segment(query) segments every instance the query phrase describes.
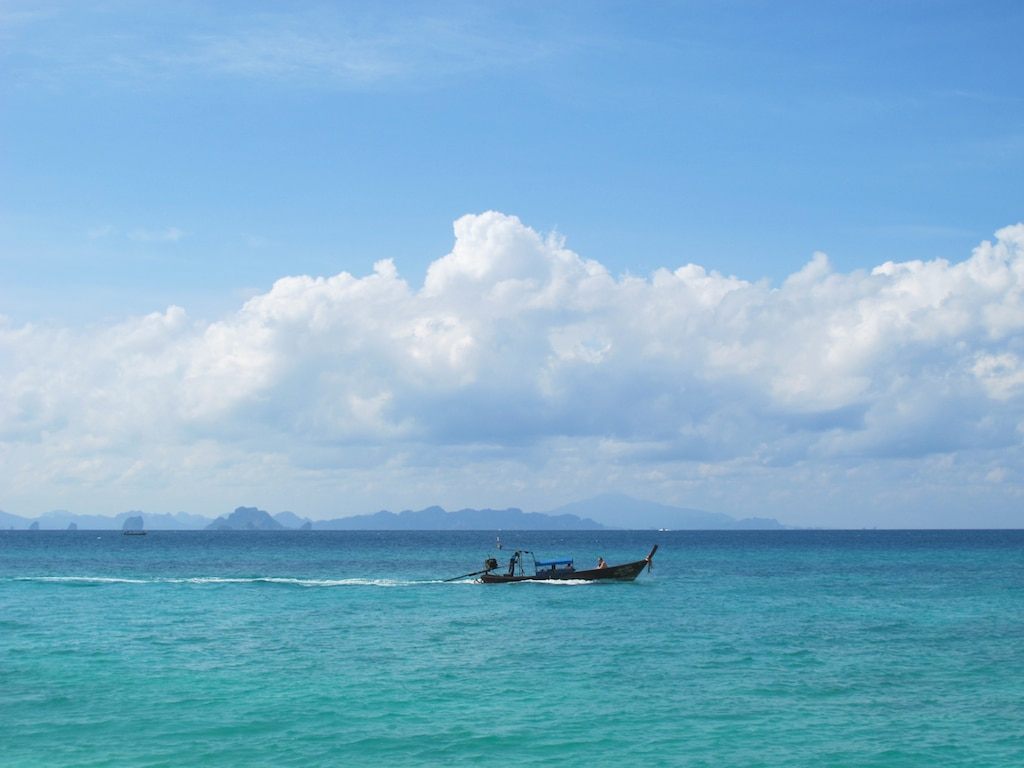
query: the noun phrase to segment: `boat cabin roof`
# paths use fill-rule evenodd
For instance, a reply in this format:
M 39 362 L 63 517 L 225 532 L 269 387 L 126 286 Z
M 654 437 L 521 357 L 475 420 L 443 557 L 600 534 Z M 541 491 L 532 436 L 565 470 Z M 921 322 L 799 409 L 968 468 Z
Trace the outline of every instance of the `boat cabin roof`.
M 536 563 L 537 567 L 550 566 L 573 565 L 573 559 L 560 559 L 558 560 L 551 560 L 545 561 L 537 560 Z

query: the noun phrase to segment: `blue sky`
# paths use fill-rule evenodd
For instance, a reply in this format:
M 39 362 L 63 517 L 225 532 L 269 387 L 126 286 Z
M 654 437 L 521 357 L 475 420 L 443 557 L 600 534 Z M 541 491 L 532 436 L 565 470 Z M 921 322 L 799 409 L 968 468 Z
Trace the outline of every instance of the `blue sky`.
M 0 415 L 3 450 L 46 468 L 15 483 L 0 508 L 32 514 L 61 505 L 85 512 L 137 507 L 219 513 L 238 501 L 318 516 L 426 504 L 552 507 L 597 490 L 612 490 L 735 514 L 768 514 L 796 524 L 967 524 L 979 498 L 994 510 L 988 524 L 1020 524 L 1018 351 L 1014 276 L 1024 195 L 1024 54 L 1013 36 L 1024 20 L 1019 3 L 452 3 L 360 4 L 8 3 L 0 7 L 0 313 L 5 318 L 0 373 L 9 404 Z M 614 284 L 596 304 L 577 292 L 543 317 L 495 313 L 495 291 L 536 308 L 570 282 L 583 292 L 597 264 Z M 371 302 L 309 282 L 289 293 L 288 333 L 282 327 L 280 278 L 329 277 L 345 272 L 388 299 Z M 74 405 L 90 399 L 160 425 L 163 432 L 121 429 L 75 413 Z M 220 470 L 202 475 L 207 503 L 180 490 L 198 445 Z M 204 400 L 227 368 L 248 394 L 214 406 Z M 532 374 L 496 388 L 481 383 L 504 359 Z M 985 240 L 1003 267 L 982 280 L 971 252 Z M 936 488 L 945 463 L 964 467 L 958 493 Z M 924 262 L 908 289 L 899 269 L 872 275 L 877 266 Z M 666 311 L 623 335 L 622 326 L 663 299 Z M 659 299 L 658 270 L 674 275 L 682 295 Z M 789 371 L 765 350 L 795 344 Z M 862 351 L 856 361 L 835 359 L 837 338 Z M 323 317 L 343 317 L 359 308 L 365 323 L 335 327 Z M 593 367 L 589 375 L 553 371 L 554 360 Z M 113 372 L 133 365 L 151 372 L 145 383 Z M 659 323 L 685 309 L 686 334 Z M 893 292 L 925 299 L 913 308 L 892 305 Z M 433 350 L 388 345 L 430 337 Z M 304 407 L 347 401 L 345 414 Z M 718 344 L 691 358 L 674 345 L 697 346 Z M 641 359 L 615 357 L 629 347 L 651 352 Z M 801 339 L 824 322 L 829 339 Z M 952 427 L 947 406 L 971 421 Z M 380 336 L 385 317 L 405 322 Z M 630 364 L 635 376 L 605 369 Z

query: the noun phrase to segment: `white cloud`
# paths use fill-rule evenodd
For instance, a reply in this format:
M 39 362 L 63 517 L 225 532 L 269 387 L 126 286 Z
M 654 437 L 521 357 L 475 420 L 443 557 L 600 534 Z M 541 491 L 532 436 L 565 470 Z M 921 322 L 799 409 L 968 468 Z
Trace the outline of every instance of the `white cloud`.
M 868 272 L 835 273 L 822 253 L 778 287 L 720 275 L 696 265 L 658 270 L 648 278 L 618 277 L 569 250 L 558 235 L 542 236 L 511 216 L 489 212 L 456 221 L 453 251 L 432 264 L 419 291 L 384 260 L 367 276 L 286 277 L 217 323 L 197 323 L 178 307 L 110 327 L 79 330 L 0 323 L 0 479 L 27 499 L 64 485 L 77 491 L 96 483 L 135 493 L 210 488 L 226 497 L 239 488 L 317 488 L 312 514 L 338 513 L 328 500 L 344 492 L 367 506 L 440 501 L 545 505 L 608 486 L 732 512 L 771 514 L 814 523 L 812 505 L 887 505 L 925 500 L 952 479 L 961 478 L 961 497 L 980 486 L 1016 503 L 1024 404 L 1024 225 L 1004 228 L 962 262 L 888 262 Z M 955 458 L 952 467 L 932 464 L 934 455 Z

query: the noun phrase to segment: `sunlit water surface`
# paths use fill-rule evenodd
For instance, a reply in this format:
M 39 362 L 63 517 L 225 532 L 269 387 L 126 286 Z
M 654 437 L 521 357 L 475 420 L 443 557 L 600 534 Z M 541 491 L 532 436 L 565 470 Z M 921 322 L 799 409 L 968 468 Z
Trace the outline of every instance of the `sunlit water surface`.
M 504 542 L 548 556 L 575 556 L 578 567 L 640 559 L 658 542 L 653 571 L 628 584 L 525 584 L 488 586 L 442 579 L 477 569 L 494 550 L 494 532 L 156 532 L 133 538 L 110 532 L 0 532 L 0 764 L 7 766 L 469 765 L 820 766 L 1024 766 L 1024 532 L 504 532 Z

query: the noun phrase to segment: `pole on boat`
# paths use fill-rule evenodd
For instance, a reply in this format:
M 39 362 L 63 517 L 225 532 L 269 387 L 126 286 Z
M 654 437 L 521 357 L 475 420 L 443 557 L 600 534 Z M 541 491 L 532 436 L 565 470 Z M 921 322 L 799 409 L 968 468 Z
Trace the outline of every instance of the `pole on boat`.
M 658 545 L 655 544 L 646 559 L 648 572 L 652 571 L 652 560 L 654 555 L 658 549 Z
M 497 559 L 490 557 L 484 561 L 485 568 L 484 569 L 443 580 L 445 583 L 486 573 L 497 568 L 498 564 Z

